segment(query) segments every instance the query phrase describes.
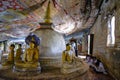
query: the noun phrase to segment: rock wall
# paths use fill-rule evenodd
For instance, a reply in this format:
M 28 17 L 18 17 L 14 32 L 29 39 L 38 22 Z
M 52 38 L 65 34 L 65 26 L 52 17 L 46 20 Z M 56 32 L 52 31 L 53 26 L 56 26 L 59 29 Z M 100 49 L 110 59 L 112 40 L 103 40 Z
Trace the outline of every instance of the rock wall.
M 101 11 L 100 15 L 98 16 L 97 20 L 94 25 L 91 29 L 91 33 L 94 34 L 93 52 L 93 55 L 100 59 L 104 64 L 106 68 L 111 75 L 113 75 L 114 78 L 116 78 L 116 80 L 119 80 L 120 76 L 120 1 L 118 0 L 104 0 L 104 3 L 102 4 Z M 111 47 L 107 46 L 107 42 L 108 28 L 108 23 L 109 15 L 114 15 L 115 17 L 115 46 Z

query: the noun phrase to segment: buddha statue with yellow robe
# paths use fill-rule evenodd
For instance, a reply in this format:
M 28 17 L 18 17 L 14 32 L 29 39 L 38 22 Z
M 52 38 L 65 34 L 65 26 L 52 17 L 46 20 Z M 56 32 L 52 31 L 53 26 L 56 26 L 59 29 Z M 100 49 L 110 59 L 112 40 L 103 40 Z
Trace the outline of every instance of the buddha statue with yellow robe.
M 67 44 L 66 46 L 66 50 L 64 52 L 63 50 L 62 57 L 62 65 L 61 72 L 65 74 L 71 73 L 75 71 L 80 70 L 80 69 L 83 64 L 82 60 L 80 58 L 76 57 L 74 51 L 72 51 L 71 45 Z
M 24 59 L 25 63 L 29 64 L 33 64 L 31 66 L 37 67 L 36 66 L 38 65 L 39 55 L 39 50 L 35 44 L 34 42 L 30 42 L 29 45 L 30 47 L 25 51 L 25 55 Z
M 18 45 L 18 49 L 16 51 L 15 61 L 19 61 L 23 58 L 22 57 L 23 52 L 21 46 L 23 45 L 19 44 Z
M 72 50 L 71 52 L 71 46 L 70 45 L 66 45 L 66 49 L 67 50 L 63 51 L 62 56 L 62 63 L 72 63 L 72 62 L 74 58 L 74 54 Z
M 39 58 L 39 50 L 33 41 L 32 40 L 29 44 L 29 48 L 27 49 L 26 50 L 24 54 L 24 60 L 19 61 L 15 63 L 16 68 L 17 67 L 24 68 L 28 69 L 26 68 L 33 68 L 31 69 L 36 68 L 40 66 L 39 60 L 38 62 Z
M 6 62 L 2 63 L 3 66 L 9 66 L 14 64 L 14 51 L 15 45 L 13 44 L 11 44 L 9 48 L 10 50 L 9 55 L 8 53 L 8 58 Z

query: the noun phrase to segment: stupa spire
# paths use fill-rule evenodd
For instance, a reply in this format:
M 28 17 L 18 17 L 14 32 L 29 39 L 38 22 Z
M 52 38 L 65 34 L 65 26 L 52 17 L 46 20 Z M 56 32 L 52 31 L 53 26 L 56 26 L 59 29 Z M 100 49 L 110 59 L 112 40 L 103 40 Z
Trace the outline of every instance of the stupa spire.
M 50 4 L 50 0 L 49 0 L 48 5 L 46 11 L 45 16 L 44 20 L 45 18 L 45 23 L 51 23 L 51 15 L 50 17 L 51 13 Z

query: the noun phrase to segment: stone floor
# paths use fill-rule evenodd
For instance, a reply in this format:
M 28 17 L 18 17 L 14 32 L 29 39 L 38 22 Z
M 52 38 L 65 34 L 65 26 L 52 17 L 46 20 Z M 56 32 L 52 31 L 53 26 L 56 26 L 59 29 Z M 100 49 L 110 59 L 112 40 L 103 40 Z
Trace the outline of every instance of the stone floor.
M 17 73 L 17 75 L 14 73 L 11 75 L 9 70 L 5 72 L 3 70 L 2 72 L 0 71 L 0 77 L 1 79 L 0 80 L 114 80 L 112 77 L 107 74 L 107 75 L 100 73 L 96 73 L 90 68 L 88 71 L 81 75 L 77 75 L 80 74 L 78 72 L 71 74 L 67 75 L 63 75 L 58 72 L 57 70 L 53 70 L 52 72 L 46 71 L 42 73 L 39 75 L 35 75 L 31 73 L 33 75 L 29 76 L 31 75 L 19 75 L 19 73 Z M 9 76 L 8 77 L 4 76 L 3 75 L 6 75 L 4 74 L 9 74 Z M 2 77 L 1 76 L 2 75 Z
M 97 73 L 95 72 L 90 68 L 86 74 L 85 72 L 85 74 L 74 79 L 72 80 L 116 80 L 114 79 L 108 74 L 106 75 L 101 73 Z

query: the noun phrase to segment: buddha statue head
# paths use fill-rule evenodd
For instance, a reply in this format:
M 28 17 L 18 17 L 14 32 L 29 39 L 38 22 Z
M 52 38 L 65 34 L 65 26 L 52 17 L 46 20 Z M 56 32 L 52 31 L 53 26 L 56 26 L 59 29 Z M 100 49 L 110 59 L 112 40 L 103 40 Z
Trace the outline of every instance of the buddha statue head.
M 14 50 L 15 46 L 14 44 L 11 44 L 9 48 L 10 50 Z
M 35 42 L 34 41 L 30 41 L 29 46 L 31 48 L 35 48 Z
M 71 49 L 71 45 L 70 44 L 66 44 L 66 50 L 70 50 Z
M 18 44 L 18 48 L 21 48 L 23 46 L 20 44 Z

